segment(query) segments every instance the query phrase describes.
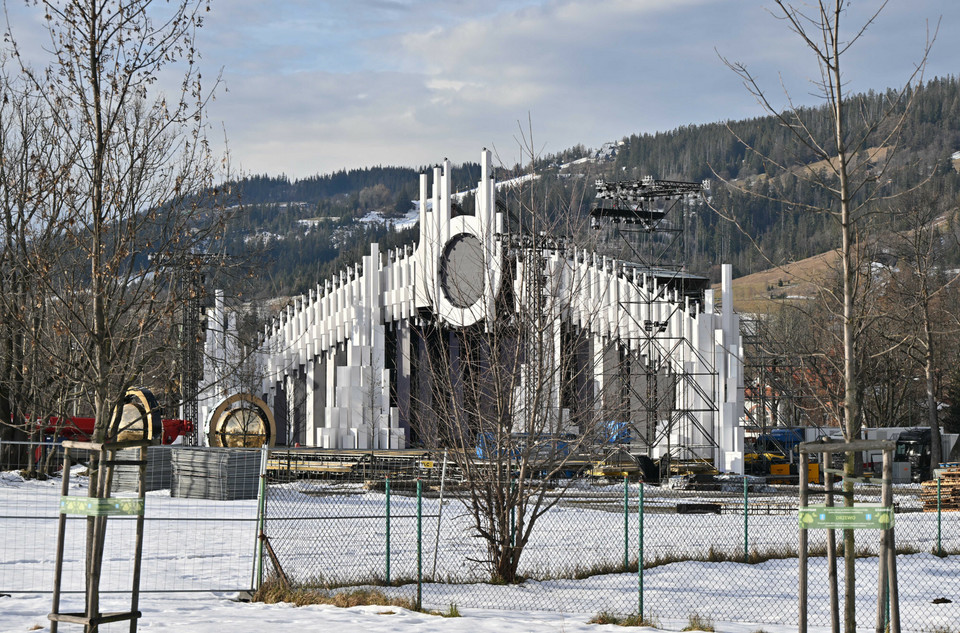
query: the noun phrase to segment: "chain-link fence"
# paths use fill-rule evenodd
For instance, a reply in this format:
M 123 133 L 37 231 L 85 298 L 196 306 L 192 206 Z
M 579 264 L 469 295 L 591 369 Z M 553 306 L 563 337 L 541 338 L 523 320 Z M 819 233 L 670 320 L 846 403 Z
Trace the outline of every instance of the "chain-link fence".
M 248 591 L 253 586 L 257 544 L 258 496 L 262 456 L 260 450 L 212 449 L 161 446 L 149 448 L 141 582 L 142 592 Z M 7 460 L 0 478 L 0 593 L 35 593 L 52 591 L 60 501 L 62 453 L 56 444 L 3 443 L 3 455 Z M 135 540 L 135 517 L 112 517 L 108 522 L 101 587 L 104 592 L 129 592 L 133 567 L 131 554 Z M 86 518 L 68 515 L 65 532 L 63 592 L 82 593 Z M 71 466 L 70 494 L 83 496 L 87 490 L 86 465 L 80 461 Z M 134 495 L 136 480 L 118 467 L 114 474 L 113 496 Z M 14 455 L 22 464 L 10 463 Z M 40 468 L 29 468 L 30 463 L 40 464 Z
M 388 594 L 421 602 L 424 608 L 443 609 L 452 604 L 465 608 L 634 613 L 638 611 L 663 619 L 685 619 L 695 612 L 718 620 L 793 625 L 797 620 L 798 487 L 770 486 L 760 479 L 733 477 L 689 490 L 627 482 L 576 480 L 557 483 L 559 502 L 539 519 L 519 563 L 519 574 L 528 580 L 519 587 L 493 584 L 486 542 L 478 536 L 462 481 L 438 479 L 436 469 L 423 469 L 421 460 L 384 476 L 384 472 L 362 481 L 342 467 L 336 475 L 313 468 L 308 478 L 272 459 L 273 482 L 268 488 L 264 527 L 276 563 L 291 583 L 332 588 L 378 585 Z M 923 512 L 919 485 L 895 488 L 900 604 L 903 630 L 922 631 L 960 621 L 957 605 L 935 599 L 960 591 L 930 578 L 960 578 L 956 571 L 960 542 L 960 512 Z M 864 623 L 874 616 L 877 601 L 879 530 L 856 530 L 857 611 Z M 827 614 L 829 601 L 825 530 L 809 532 L 811 614 Z M 858 487 L 857 502 L 879 502 L 879 487 Z M 824 616 L 812 615 L 811 625 L 830 625 Z M 298 458 L 323 462 L 322 452 L 309 459 L 304 452 Z M 643 571 L 636 569 L 642 547 Z M 419 496 L 415 479 L 421 477 Z
M 276 564 L 298 584 L 329 587 L 375 584 L 379 585 L 416 580 L 419 542 L 421 570 L 425 559 L 424 530 L 436 531 L 436 520 L 440 513 L 437 501 L 424 498 L 424 483 L 437 465 L 421 453 L 378 454 L 368 451 L 336 451 L 288 450 L 274 452 L 268 463 L 269 484 L 264 514 L 267 556 L 273 555 Z M 419 506 L 416 494 L 418 477 L 422 477 Z
M 690 488 L 584 479 L 561 480 L 550 494 L 558 501 L 537 522 L 519 562 L 520 585 L 493 585 L 488 547 L 474 525 L 465 484 L 444 457 L 410 452 L 385 453 L 307 450 L 255 451 L 159 447 L 151 449 L 150 491 L 147 495 L 142 587 L 145 592 L 234 591 L 250 588 L 279 569 L 295 584 L 337 588 L 375 585 L 389 594 L 421 602 L 425 608 L 482 608 L 595 613 L 603 611 L 644 614 L 666 620 L 683 620 L 694 613 L 724 621 L 794 625 L 797 618 L 797 486 L 768 486 L 760 480 L 735 478 Z M 903 486 L 895 488 L 900 603 L 903 630 L 926 631 L 960 622 L 960 512 L 937 512 L 933 487 Z M 52 589 L 60 483 L 55 467 L 47 479 L 28 478 L 9 466 L 0 475 L 0 593 L 45 592 Z M 134 521 L 111 517 L 104 568 L 104 591 L 129 591 Z M 868 623 L 876 612 L 878 531 L 856 531 L 858 615 Z M 825 531 L 810 531 L 810 624 L 824 626 L 829 598 Z M 84 518 L 68 518 L 64 580 L 66 591 L 82 588 Z M 83 463 L 73 465 L 71 494 L 83 494 L 86 485 Z M 879 501 L 879 488 L 858 487 L 858 502 Z M 36 458 L 53 451 L 49 464 L 59 464 L 56 446 L 32 447 Z M 260 472 L 266 472 L 269 486 L 260 487 Z

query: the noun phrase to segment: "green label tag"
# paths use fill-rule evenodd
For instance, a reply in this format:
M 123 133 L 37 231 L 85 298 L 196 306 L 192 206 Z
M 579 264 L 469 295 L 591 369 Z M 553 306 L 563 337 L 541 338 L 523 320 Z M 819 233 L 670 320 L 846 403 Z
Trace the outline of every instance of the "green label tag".
M 144 515 L 144 506 L 143 499 L 137 498 L 111 498 L 103 499 L 80 496 L 62 496 L 60 502 L 60 513 L 69 515 L 102 516 Z
M 802 529 L 887 529 L 894 526 L 894 514 L 892 508 L 878 505 L 860 505 L 852 507 L 832 506 L 812 506 L 799 509 L 799 524 Z

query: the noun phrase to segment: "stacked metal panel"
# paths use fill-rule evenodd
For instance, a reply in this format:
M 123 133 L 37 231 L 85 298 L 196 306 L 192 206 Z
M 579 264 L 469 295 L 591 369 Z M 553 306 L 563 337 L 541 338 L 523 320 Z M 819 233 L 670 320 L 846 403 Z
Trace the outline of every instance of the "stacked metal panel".
M 170 489 L 172 480 L 171 450 L 164 448 L 151 448 L 147 450 L 146 478 L 145 476 L 146 491 Z M 134 492 L 138 491 L 139 466 L 131 465 L 119 465 L 114 468 L 112 487 L 114 491 L 130 491 Z M 140 449 L 125 449 L 117 452 L 116 459 L 121 460 L 139 460 Z
M 170 496 L 176 497 L 213 500 L 235 500 L 256 498 L 258 493 L 261 456 L 260 451 L 212 448 L 183 448 L 172 451 L 172 462 L 173 478 Z

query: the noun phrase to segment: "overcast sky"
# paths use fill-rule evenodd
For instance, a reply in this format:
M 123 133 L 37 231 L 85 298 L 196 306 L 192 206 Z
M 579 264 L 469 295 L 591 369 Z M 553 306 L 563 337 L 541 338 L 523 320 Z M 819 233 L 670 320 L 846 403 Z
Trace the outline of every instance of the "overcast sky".
M 530 115 L 536 148 L 550 154 L 581 142 L 591 148 L 630 134 L 666 130 L 688 124 L 758 116 L 762 110 L 718 56 L 745 63 L 773 93 L 779 93 L 781 78 L 798 103 L 815 104 L 808 81 L 818 73 L 814 62 L 783 23 L 770 15 L 770 0 L 331 0 L 215 0 L 198 40 L 207 77 L 222 68 L 223 82 L 209 111 L 211 124 L 226 131 L 234 166 L 248 173 L 285 174 L 296 177 L 376 164 L 418 166 L 436 163 L 447 157 L 456 162 L 477 160 L 482 147 L 494 148 L 505 165 L 519 161 L 518 122 L 525 128 Z M 882 89 L 902 83 L 922 56 L 928 29 L 943 19 L 926 71 L 928 78 L 960 72 L 960 0 L 892 0 L 845 63 L 848 90 Z M 848 25 L 879 5 L 878 0 L 853 0 Z

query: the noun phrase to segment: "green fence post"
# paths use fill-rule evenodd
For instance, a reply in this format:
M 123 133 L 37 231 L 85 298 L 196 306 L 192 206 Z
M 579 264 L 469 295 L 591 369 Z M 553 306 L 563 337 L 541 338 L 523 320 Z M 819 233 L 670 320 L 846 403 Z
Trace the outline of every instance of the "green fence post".
M 513 496 L 514 492 L 515 481 L 512 477 L 510 480 L 508 502 L 510 509 L 510 543 L 511 547 L 515 546 L 516 507 Z
M 623 567 L 624 571 L 627 571 L 629 566 L 629 513 L 628 515 L 629 503 L 628 476 L 624 474 L 624 548 Z
M 884 620 L 884 631 L 890 632 L 890 601 L 891 599 L 889 583 L 889 575 L 888 578 L 888 586 L 884 588 L 885 605 Z
M 644 584 L 643 580 L 644 566 L 644 483 L 641 479 L 639 483 L 638 506 L 638 521 L 639 525 L 638 532 L 638 616 L 643 620 L 644 608 Z
M 264 532 L 265 526 L 266 496 L 267 492 L 266 479 L 268 455 L 267 446 L 261 447 L 261 458 L 258 497 L 257 523 L 256 562 L 256 576 L 254 589 L 259 589 L 263 581 L 263 545 L 265 536 Z
M 417 603 L 417 610 L 422 610 L 422 482 L 419 478 L 417 481 Z
M 516 505 L 514 497 L 513 498 L 515 481 L 511 476 L 510 480 L 508 501 L 510 508 L 509 514 L 510 526 L 510 556 L 511 564 L 514 560 L 515 554 L 516 521 Z
M 749 551 L 748 528 L 748 480 L 745 473 L 743 477 L 744 512 L 744 563 L 749 563 Z
M 943 556 L 941 534 L 942 536 L 941 527 L 941 478 L 937 477 L 937 550 L 938 556 Z
M 385 552 L 386 560 L 386 568 L 385 572 L 387 585 L 391 585 L 391 570 L 390 566 L 391 560 L 391 503 L 390 482 L 389 475 L 385 479 L 386 509 L 386 548 Z

